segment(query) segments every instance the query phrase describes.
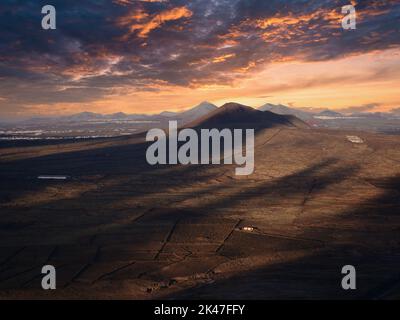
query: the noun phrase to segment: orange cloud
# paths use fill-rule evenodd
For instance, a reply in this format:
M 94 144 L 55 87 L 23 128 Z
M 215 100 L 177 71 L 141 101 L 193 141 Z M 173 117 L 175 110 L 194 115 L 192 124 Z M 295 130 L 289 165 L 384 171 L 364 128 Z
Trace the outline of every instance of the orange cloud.
M 258 65 L 257 64 L 255 61 L 250 61 L 247 65 L 247 66 L 240 68 L 234 71 L 236 71 L 241 73 L 245 73 L 254 68 Z
M 128 25 L 132 23 L 132 21 L 142 21 L 148 18 L 150 16 L 142 9 L 137 9 L 130 14 L 121 18 L 120 17 L 119 24 L 122 25 Z
M 225 61 L 236 56 L 236 54 L 227 54 L 225 55 L 219 56 L 214 58 L 212 61 L 214 63 L 220 63 Z
M 178 7 L 168 10 L 166 10 L 152 16 L 150 16 L 142 10 L 136 10 L 133 14 L 123 17 L 118 21 L 120 25 L 124 26 L 129 25 L 130 31 L 132 33 L 138 30 L 138 36 L 142 38 L 147 38 L 148 34 L 153 30 L 158 28 L 166 22 L 171 21 L 178 20 L 184 18 L 190 18 L 194 13 L 184 6 L 182 7 Z M 131 25 L 132 20 L 140 23 L 135 23 Z
M 255 21 L 254 24 L 258 27 L 262 29 L 266 29 L 267 27 L 279 25 L 294 25 L 299 23 L 304 20 L 308 20 L 310 18 L 306 16 L 301 17 L 297 17 L 289 16 L 281 17 L 277 16 L 279 17 L 275 17 L 264 19 L 260 19 Z

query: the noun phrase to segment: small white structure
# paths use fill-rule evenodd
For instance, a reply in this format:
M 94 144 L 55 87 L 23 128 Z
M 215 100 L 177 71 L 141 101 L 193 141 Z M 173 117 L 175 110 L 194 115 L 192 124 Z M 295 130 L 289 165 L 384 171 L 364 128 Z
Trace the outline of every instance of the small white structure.
M 40 180 L 66 180 L 70 177 L 66 176 L 52 175 L 41 175 L 37 177 Z
M 347 140 L 351 142 L 357 144 L 361 144 L 365 142 L 360 138 L 361 137 L 356 136 L 347 136 Z
M 244 231 L 249 232 L 253 232 L 255 228 L 250 226 L 244 226 L 246 227 L 242 227 L 241 230 Z

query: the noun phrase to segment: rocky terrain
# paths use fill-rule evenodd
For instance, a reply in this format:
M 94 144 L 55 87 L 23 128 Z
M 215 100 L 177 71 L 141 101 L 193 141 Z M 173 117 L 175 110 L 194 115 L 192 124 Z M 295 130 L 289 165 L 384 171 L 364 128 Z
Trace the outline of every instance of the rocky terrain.
M 254 174 L 246 177 L 235 176 L 233 165 L 205 166 L 148 166 L 145 157 L 146 144 L 143 135 L 62 144 L 19 147 L 0 148 L 0 298 L 88 299 L 93 298 L 132 299 L 219 299 L 223 298 L 242 299 L 353 299 L 360 298 L 387 299 L 400 297 L 400 137 L 373 133 L 311 129 L 279 123 L 257 129 Z M 57 291 L 41 290 L 41 269 L 46 263 L 57 267 Z M 357 291 L 345 291 L 341 288 L 342 266 L 355 265 L 357 272 Z M 39 175 L 67 175 L 67 180 L 38 180 Z M 349 136 L 358 136 L 360 143 L 350 142 Z M 224 113 L 219 115 L 218 123 L 224 120 Z

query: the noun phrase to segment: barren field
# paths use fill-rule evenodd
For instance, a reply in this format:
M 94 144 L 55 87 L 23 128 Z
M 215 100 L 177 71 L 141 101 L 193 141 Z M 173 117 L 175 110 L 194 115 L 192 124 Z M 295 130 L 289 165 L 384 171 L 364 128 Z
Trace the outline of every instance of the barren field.
M 247 177 L 234 176 L 234 166 L 169 166 L 151 167 L 146 162 L 144 137 L 140 136 L 68 144 L 0 148 L 0 298 L 149 299 L 222 299 L 314 299 L 394 298 L 400 295 L 400 137 L 354 132 L 276 128 L 260 130 L 256 136 L 255 173 Z M 57 291 L 46 292 L 41 289 L 41 267 L 47 263 L 57 267 Z M 357 290 L 349 292 L 341 289 L 342 267 L 349 264 L 357 268 Z M 38 175 L 65 175 L 71 178 L 64 181 L 37 180 Z M 346 136 L 358 136 L 364 143 L 352 143 Z

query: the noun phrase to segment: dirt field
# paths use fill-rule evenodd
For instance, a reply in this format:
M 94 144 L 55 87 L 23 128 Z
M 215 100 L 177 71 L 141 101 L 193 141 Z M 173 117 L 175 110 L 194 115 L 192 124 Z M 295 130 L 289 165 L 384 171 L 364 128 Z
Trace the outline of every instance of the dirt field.
M 0 149 L 0 298 L 46 298 L 177 299 L 231 298 L 236 299 L 314 299 L 394 298 L 400 295 L 400 137 L 361 133 L 273 128 L 260 131 L 256 137 L 255 173 L 247 177 L 234 176 L 234 166 L 176 166 L 150 167 L 145 160 L 145 144 L 141 137 L 58 145 Z M 41 289 L 41 267 L 47 263 L 57 268 L 57 290 L 48 293 Z M 350 264 L 357 268 L 357 290 L 349 292 L 341 288 L 341 267 Z M 67 181 L 39 181 L 37 175 L 70 175 Z M 356 144 L 346 139 L 348 135 L 359 136 L 364 143 Z M 254 228 L 249 231 L 243 230 L 244 226 Z

